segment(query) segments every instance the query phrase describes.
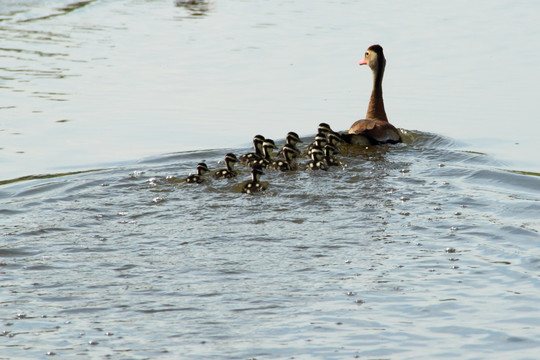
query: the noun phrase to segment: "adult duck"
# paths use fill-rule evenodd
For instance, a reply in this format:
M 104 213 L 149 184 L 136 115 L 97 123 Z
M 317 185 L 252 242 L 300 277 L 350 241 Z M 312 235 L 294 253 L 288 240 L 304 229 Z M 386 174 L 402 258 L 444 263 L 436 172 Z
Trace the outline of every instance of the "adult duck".
M 347 142 L 354 144 L 365 145 L 387 143 L 396 143 L 401 142 L 401 137 L 399 131 L 389 122 L 385 111 L 382 88 L 382 83 L 386 62 L 383 52 L 383 48 L 379 45 L 372 45 L 366 50 L 364 59 L 359 62 L 359 65 L 367 65 L 371 68 L 373 75 L 373 87 L 365 119 L 354 122 L 348 131 L 343 137 Z

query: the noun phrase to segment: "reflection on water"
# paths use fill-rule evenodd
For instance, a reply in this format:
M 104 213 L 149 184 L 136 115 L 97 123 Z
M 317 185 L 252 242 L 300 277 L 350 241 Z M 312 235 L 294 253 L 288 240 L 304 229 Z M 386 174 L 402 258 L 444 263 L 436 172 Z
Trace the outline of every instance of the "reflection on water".
M 70 0 L 34 1 L 30 0 L 24 1 L 20 1 L 4 0 L 0 6 L 0 21 L 5 22 L 26 22 L 44 20 L 54 17 L 68 14 L 73 11 L 78 10 L 88 5 L 97 1 L 98 0 L 74 1 Z
M 345 149 L 340 157 L 345 166 L 323 171 L 299 171 L 288 173 L 266 170 L 263 179 L 271 184 L 265 193 L 254 196 L 239 193 L 237 184 L 249 177 L 249 168 L 238 165 L 239 177 L 193 185 L 181 181 L 203 159 L 211 169 L 221 168 L 225 152 L 246 153 L 251 148 L 184 152 L 149 158 L 136 163 L 83 173 L 59 174 L 4 183 L 0 189 L 2 301 L 0 315 L 5 346 L 3 356 L 35 358 L 50 354 L 67 357 L 89 356 L 93 357 L 168 358 L 180 355 L 184 358 L 376 358 L 397 356 L 411 358 L 453 358 L 465 352 L 472 358 L 495 352 L 502 357 L 534 357 L 540 344 L 538 297 L 538 246 L 540 226 L 540 178 L 498 170 L 495 163 L 482 153 L 457 151 L 452 141 L 428 133 L 410 132 L 404 135 L 405 144 Z
M 211 10 L 211 2 L 208 0 L 176 0 L 174 4 L 178 7 L 182 7 L 188 10 L 191 17 L 205 16 L 208 11 Z

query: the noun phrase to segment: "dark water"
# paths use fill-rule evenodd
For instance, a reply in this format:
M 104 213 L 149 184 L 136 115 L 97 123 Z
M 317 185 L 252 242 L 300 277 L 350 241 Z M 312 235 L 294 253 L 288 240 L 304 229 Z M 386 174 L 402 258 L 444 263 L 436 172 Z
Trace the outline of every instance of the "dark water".
M 0 359 L 36 358 L 189 359 L 483 359 L 487 358 L 536 359 L 540 346 L 540 182 L 535 129 L 536 64 L 537 4 L 508 2 L 446 3 L 419 10 L 422 4 L 411 1 L 390 6 L 368 1 L 329 3 L 242 1 L 94 1 L 8 1 L 0 3 L 0 117 L 0 350 Z M 222 168 L 224 154 L 250 152 L 250 139 L 258 132 L 281 143 L 287 131 L 296 131 L 309 144 L 320 121 L 342 131 L 366 108 L 371 75 L 356 66 L 357 57 L 373 42 L 382 42 L 389 59 L 385 83 L 386 106 L 391 118 L 403 129 L 404 143 L 364 148 L 342 147 L 342 166 L 319 172 L 301 170 L 289 173 L 265 170 L 268 191 L 255 195 L 240 194 L 239 184 L 250 178 L 248 169 L 238 165 L 239 178 L 192 185 L 182 181 L 204 159 L 211 169 Z M 515 116 L 521 126 L 507 126 L 509 112 Z M 520 45 L 521 57 L 514 58 L 511 44 Z

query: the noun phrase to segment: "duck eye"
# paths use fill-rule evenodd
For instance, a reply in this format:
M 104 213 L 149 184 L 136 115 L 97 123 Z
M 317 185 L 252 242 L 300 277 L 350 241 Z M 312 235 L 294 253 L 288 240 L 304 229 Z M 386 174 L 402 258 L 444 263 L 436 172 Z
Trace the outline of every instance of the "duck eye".
M 370 52 L 366 52 L 365 55 L 365 57 L 368 57 L 369 53 Z

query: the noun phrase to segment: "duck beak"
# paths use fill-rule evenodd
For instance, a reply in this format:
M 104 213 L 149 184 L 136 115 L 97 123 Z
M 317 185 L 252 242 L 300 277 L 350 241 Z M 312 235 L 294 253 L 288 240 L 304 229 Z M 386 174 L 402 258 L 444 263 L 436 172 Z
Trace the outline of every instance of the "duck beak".
M 359 62 L 359 65 L 367 65 L 367 62 L 365 58 L 363 59 Z

